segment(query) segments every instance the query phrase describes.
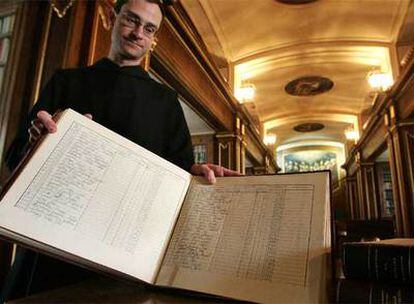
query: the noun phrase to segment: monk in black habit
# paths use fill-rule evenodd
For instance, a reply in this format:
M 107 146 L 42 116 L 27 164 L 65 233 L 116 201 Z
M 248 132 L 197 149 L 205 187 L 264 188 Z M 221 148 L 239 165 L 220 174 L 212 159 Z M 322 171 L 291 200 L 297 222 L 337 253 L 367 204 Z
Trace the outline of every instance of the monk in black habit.
M 238 175 L 238 173 L 213 164 L 194 164 L 190 134 L 176 92 L 150 78 L 149 74 L 140 67 L 140 63 L 151 47 L 164 17 L 164 13 L 161 1 L 153 0 L 118 0 L 114 13 L 110 52 L 107 58 L 102 59 L 90 67 L 57 71 L 41 93 L 39 98 L 19 132 L 6 157 L 7 163 L 10 169 L 15 168 L 25 153 L 30 143 L 36 141 L 44 130 L 51 133 L 57 130 L 51 114 L 63 109 L 70 108 L 87 115 L 97 122 L 166 159 L 195 175 L 202 175 L 212 184 L 215 180 L 215 176 Z M 1 294 L 3 300 L 24 296 L 77 281 L 92 276 L 91 272 L 76 266 L 24 249 L 19 248 L 13 265 Z

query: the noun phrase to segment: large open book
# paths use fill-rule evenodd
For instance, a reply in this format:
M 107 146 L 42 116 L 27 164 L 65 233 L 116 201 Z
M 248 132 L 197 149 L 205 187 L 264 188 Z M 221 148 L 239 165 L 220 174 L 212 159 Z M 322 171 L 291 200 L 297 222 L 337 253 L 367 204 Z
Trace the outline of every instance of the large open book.
M 46 136 L 2 199 L 0 205 L 0 234 L 7 238 L 60 258 L 88 267 L 162 286 L 181 288 L 239 299 L 261 302 L 321 303 L 327 301 L 326 294 L 330 245 L 329 176 L 327 172 L 300 174 L 218 178 L 216 184 L 211 185 L 124 138 L 71 110 L 66 110 L 59 119 L 57 133 Z

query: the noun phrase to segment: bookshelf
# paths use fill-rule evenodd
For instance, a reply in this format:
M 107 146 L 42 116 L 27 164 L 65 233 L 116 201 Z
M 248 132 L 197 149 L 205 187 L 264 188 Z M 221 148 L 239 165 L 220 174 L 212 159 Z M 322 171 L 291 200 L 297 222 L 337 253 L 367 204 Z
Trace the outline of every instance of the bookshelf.
M 391 173 L 389 165 L 387 162 L 380 162 L 376 164 L 377 176 L 379 188 L 380 204 L 380 210 L 381 218 L 392 218 L 394 215 L 394 204 L 393 199 L 392 186 Z

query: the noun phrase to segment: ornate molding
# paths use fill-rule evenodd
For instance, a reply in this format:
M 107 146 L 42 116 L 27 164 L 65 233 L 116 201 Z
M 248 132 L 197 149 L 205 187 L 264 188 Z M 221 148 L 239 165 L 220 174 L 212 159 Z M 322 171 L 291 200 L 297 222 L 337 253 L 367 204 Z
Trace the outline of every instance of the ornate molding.
M 106 15 L 105 10 L 102 5 L 99 5 L 98 10 L 98 14 L 102 22 L 103 28 L 108 31 L 111 29 L 110 21 L 108 19 L 110 18 Z
M 410 49 L 405 55 L 401 61 L 401 63 L 400 63 L 402 68 L 405 68 L 412 59 L 413 61 L 414 55 L 414 46 L 410 48 Z
M 111 30 L 111 16 L 113 13 L 113 8 L 116 2 L 116 0 L 100 0 L 99 3 L 98 10 L 98 14 L 101 20 L 104 29 L 108 31 Z
M 67 1 L 67 4 L 62 8 L 60 8 L 59 1 L 57 0 L 50 0 L 50 4 L 53 10 L 56 14 L 58 18 L 64 18 L 69 9 L 71 8 L 76 0 L 71 0 Z

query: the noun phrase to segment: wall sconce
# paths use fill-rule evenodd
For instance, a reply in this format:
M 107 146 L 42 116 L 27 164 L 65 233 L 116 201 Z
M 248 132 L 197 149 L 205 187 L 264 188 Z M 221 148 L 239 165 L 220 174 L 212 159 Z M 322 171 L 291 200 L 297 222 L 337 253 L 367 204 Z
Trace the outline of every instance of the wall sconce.
M 376 90 L 380 90 L 385 91 L 387 90 L 393 85 L 394 81 L 392 75 L 389 73 L 385 73 L 377 71 L 373 71 L 368 74 L 368 81 L 371 87 Z
M 359 138 L 359 132 L 351 128 L 346 130 L 345 131 L 345 136 L 347 140 L 354 140 L 356 142 Z
M 235 96 L 237 100 L 241 103 L 253 101 L 255 93 L 255 86 L 252 84 L 247 84 L 235 89 Z
M 276 135 L 274 134 L 267 134 L 266 136 L 265 134 L 263 141 L 265 144 L 266 145 L 274 145 L 276 142 Z

